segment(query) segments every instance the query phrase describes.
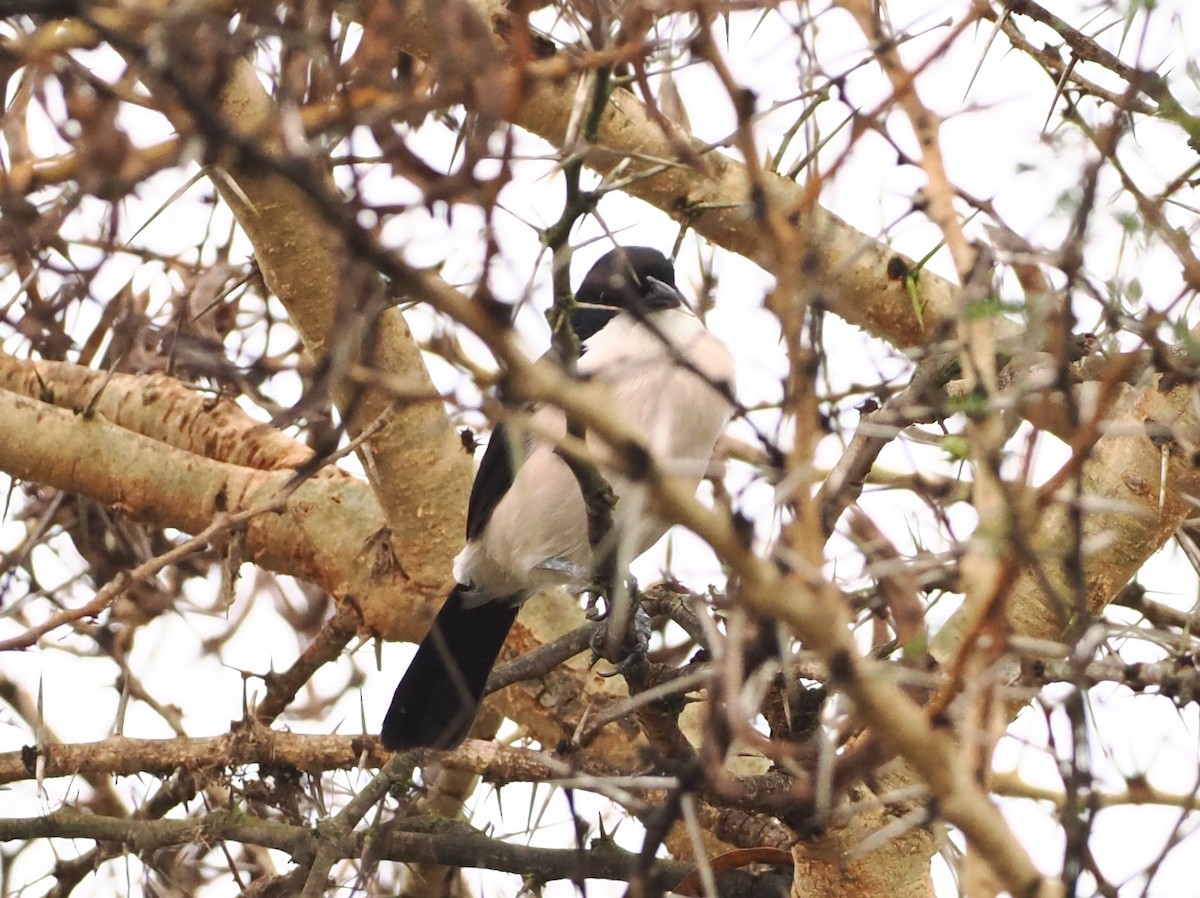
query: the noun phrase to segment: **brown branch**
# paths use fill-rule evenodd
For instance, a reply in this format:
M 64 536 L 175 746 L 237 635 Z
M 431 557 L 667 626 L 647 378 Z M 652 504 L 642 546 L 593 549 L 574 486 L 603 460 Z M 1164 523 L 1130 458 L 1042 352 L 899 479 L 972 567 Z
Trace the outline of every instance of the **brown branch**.
M 1166 604 L 1148 599 L 1145 587 L 1135 581 L 1131 581 L 1115 595 L 1111 604 L 1132 609 L 1140 614 L 1153 626 L 1170 630 L 1172 629 L 1200 634 L 1200 614 L 1183 612 Z
M 918 366 L 908 387 L 887 401 L 881 409 L 863 415 L 851 441 L 821 485 L 814 500 L 820 510 L 821 524 L 826 539 L 831 536 L 839 518 L 845 509 L 857 501 L 875 462 L 884 448 L 906 427 L 918 421 L 927 420 L 932 406 L 939 398 L 940 389 L 948 378 L 951 367 L 931 356 Z
M 1025 37 L 1008 15 L 1004 14 L 1001 29 L 1014 48 L 1042 65 L 1057 84 L 1064 79 L 1077 86 L 1084 94 L 1090 95 L 1105 103 L 1122 106 L 1131 112 L 1152 117 L 1156 111 L 1155 107 L 1143 101 L 1130 98 L 1127 92 L 1110 91 L 1095 82 L 1081 76 L 1075 66 L 1076 58 L 1073 54 L 1070 60 L 1064 60 L 1056 47 L 1036 44 Z M 995 20 L 997 16 L 988 3 L 980 9 L 981 18 Z
M 170 846 L 226 840 L 271 848 L 287 853 L 296 864 L 305 865 L 322 847 L 337 859 L 359 859 L 368 849 L 374 859 L 408 863 L 432 863 L 456 867 L 479 867 L 537 877 L 538 881 L 596 879 L 627 881 L 641 862 L 640 856 L 607 843 L 594 843 L 574 849 L 547 849 L 506 843 L 459 827 L 446 827 L 443 833 L 408 832 L 398 827 L 388 827 L 383 833 L 355 832 L 331 840 L 327 830 L 263 819 L 238 810 L 216 810 L 197 818 L 148 820 L 106 817 L 65 807 L 46 815 L 32 818 L 0 819 L 0 841 L 45 838 L 85 839 L 115 843 L 141 855 Z M 748 896 L 760 893 L 762 878 L 731 869 L 719 877 L 723 896 Z M 666 891 L 693 872 L 689 865 L 668 861 L 655 861 L 651 880 Z M 776 876 L 778 887 L 787 881 Z
M 1111 71 L 1126 82 L 1131 88 L 1148 96 L 1160 105 L 1159 114 L 1184 126 L 1195 137 L 1196 119 L 1186 114 L 1183 107 L 1170 91 L 1166 79 L 1157 72 L 1142 70 L 1128 64 L 1080 31 L 1033 0 L 1003 0 L 1003 4 L 1014 14 L 1028 17 L 1045 25 L 1059 35 L 1080 60 L 1093 63 Z
M 316 637 L 304 649 L 296 660 L 287 670 L 277 673 L 273 671 L 263 677 L 267 690 L 266 695 L 253 707 L 254 719 L 258 724 L 268 725 L 286 709 L 299 691 L 320 667 L 337 659 L 351 639 L 356 635 L 358 627 L 358 617 L 339 607 L 331 619 L 325 623 Z
M 905 564 L 899 553 L 875 523 L 860 509 L 854 508 L 850 518 L 850 535 L 868 562 L 867 573 L 876 580 L 880 594 L 891 615 L 897 639 L 904 648 L 906 661 L 924 657 L 928 644 L 924 608 L 919 598 L 920 591 L 917 579 L 912 568 Z
M 373 737 L 330 736 L 277 732 L 257 727 L 247 727 L 219 737 L 152 740 L 115 737 L 98 742 L 75 744 L 45 744 L 39 749 L 28 748 L 15 752 L 0 753 L 0 785 L 31 779 L 35 774 L 35 761 L 40 760 L 44 778 L 100 774 L 131 776 L 145 773 L 166 776 L 177 770 L 221 769 L 257 763 L 290 766 L 298 770 L 325 770 L 352 769 L 364 763 L 371 766 L 382 766 L 388 755 Z
M 1200 702 L 1200 673 L 1189 656 L 1182 659 L 1170 659 L 1158 662 L 1127 663 L 1116 659 L 1093 661 L 1082 669 L 1082 678 L 1091 683 L 1109 682 L 1122 685 L 1136 693 L 1154 690 L 1153 694 L 1168 698 L 1181 707 L 1190 704 Z M 1080 679 L 1079 663 L 1072 659 L 1037 659 L 1026 665 L 1027 679 L 1038 685 L 1057 682 L 1072 682 Z
M 41 778 L 154 775 L 168 776 L 177 771 L 219 771 L 256 764 L 272 765 L 306 772 L 386 767 L 393 756 L 381 748 L 376 737 L 302 734 L 247 726 L 218 737 L 153 740 L 113 737 L 99 742 L 78 744 L 48 744 L 0 754 L 0 785 Z M 610 795 L 605 779 L 621 777 L 626 793 L 643 796 L 634 811 L 654 807 L 663 793 L 661 778 L 653 778 L 642 788 L 629 783 L 641 768 L 616 765 L 607 755 L 579 750 L 562 759 L 533 750 L 505 746 L 493 741 L 469 740 L 452 753 L 438 753 L 438 761 L 448 769 L 473 773 L 498 786 L 518 782 L 570 782 L 579 789 Z M 715 819 L 736 810 L 739 827 L 771 834 L 772 844 L 789 844 L 794 837 L 767 816 L 773 812 L 802 814 L 812 795 L 805 784 L 779 773 L 756 777 L 726 777 L 702 791 L 701 811 Z
M 1169 793 L 1158 789 L 1141 777 L 1129 779 L 1129 787 L 1125 792 L 1095 791 L 1090 797 L 1097 808 L 1106 808 L 1135 805 L 1158 805 L 1177 808 L 1191 812 L 1200 811 L 1200 793 L 1185 794 Z M 1059 790 L 1037 786 L 1026 782 L 1013 772 L 996 773 L 992 785 L 999 795 L 1049 802 L 1061 811 L 1067 804 L 1067 796 Z

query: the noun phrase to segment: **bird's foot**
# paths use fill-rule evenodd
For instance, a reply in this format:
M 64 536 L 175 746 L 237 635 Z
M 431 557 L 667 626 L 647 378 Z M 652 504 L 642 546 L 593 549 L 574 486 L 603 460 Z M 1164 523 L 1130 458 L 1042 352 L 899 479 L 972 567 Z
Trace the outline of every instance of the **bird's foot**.
M 609 660 L 613 665 L 613 671 L 601 672 L 601 676 L 608 677 L 618 674 L 625 676 L 646 662 L 652 630 L 652 619 L 639 605 L 635 610 L 631 623 L 615 651 L 609 651 L 609 644 L 612 633 L 611 628 L 597 628 L 590 641 L 593 654 L 593 663 L 603 657 Z

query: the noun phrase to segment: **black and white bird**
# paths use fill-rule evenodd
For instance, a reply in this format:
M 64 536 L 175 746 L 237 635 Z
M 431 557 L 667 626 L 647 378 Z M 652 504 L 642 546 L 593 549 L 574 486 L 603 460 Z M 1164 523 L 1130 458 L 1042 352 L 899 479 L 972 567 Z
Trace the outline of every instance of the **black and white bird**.
M 566 434 L 565 418 L 560 410 L 544 406 L 534 411 L 522 428 L 498 424 L 490 438 L 474 483 L 468 506 L 467 544 L 455 563 L 458 583 L 444 604 L 396 690 L 380 734 L 386 749 L 453 748 L 465 738 L 476 716 L 485 683 L 522 603 L 542 587 L 562 585 L 582 590 L 593 574 L 587 512 L 577 477 L 555 450 L 554 437 Z M 606 383 L 613 399 L 613 407 L 643 438 L 664 471 L 696 488 L 706 472 L 717 440 L 732 413 L 727 391 L 735 370 L 728 349 L 690 312 L 676 286 L 672 262 L 654 248 L 626 247 L 610 251 L 591 268 L 577 292 L 571 324 L 582 344 L 577 376 Z M 589 433 L 588 444 L 618 498 L 612 517 L 619 558 L 626 563 L 649 549 L 668 528 L 648 512 L 644 490 L 604 469 L 605 447 Z

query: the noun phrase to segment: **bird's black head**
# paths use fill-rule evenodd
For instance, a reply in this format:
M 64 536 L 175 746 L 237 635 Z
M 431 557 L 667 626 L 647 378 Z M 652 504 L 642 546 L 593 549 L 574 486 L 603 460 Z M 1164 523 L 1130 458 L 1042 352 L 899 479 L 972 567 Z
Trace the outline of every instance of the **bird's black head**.
M 571 325 L 581 342 L 594 335 L 622 310 L 639 318 L 656 311 L 680 307 L 682 299 L 675 285 L 675 274 L 672 262 L 656 249 L 645 247 L 619 247 L 602 256 L 589 271 L 575 295 L 578 306 L 571 314 Z

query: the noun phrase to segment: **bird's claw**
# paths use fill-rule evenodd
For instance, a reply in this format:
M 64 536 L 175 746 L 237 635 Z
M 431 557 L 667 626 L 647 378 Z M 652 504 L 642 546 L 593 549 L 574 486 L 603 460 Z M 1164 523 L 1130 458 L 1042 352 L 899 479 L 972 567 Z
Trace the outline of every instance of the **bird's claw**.
M 645 662 L 648 653 L 652 631 L 652 622 L 650 616 L 640 606 L 636 608 L 633 624 L 629 629 L 626 640 L 621 647 L 625 654 L 620 661 L 613 662 L 613 669 L 608 672 L 600 672 L 600 676 L 609 677 L 619 674 L 624 676 Z M 595 660 L 606 656 L 605 650 L 608 634 L 607 628 L 596 628 L 590 640 L 590 644 Z

